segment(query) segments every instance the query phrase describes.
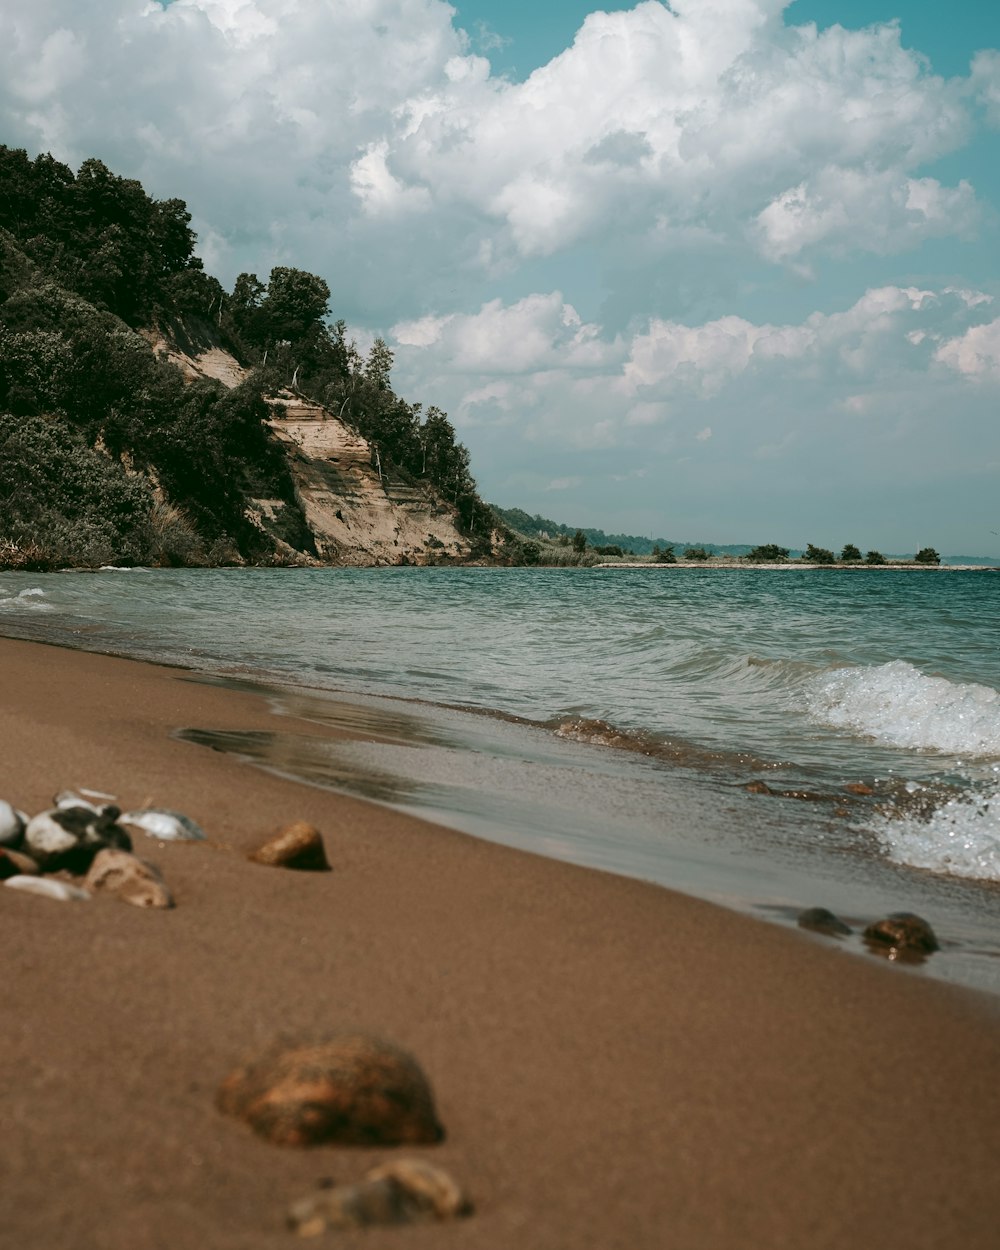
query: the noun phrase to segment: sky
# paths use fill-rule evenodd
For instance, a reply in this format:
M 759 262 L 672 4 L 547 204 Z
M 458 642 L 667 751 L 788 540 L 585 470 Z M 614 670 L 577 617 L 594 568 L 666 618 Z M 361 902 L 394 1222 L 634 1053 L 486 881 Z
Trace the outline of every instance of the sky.
M 393 385 L 405 398 L 446 409 L 467 447 L 484 498 L 571 524 L 692 541 L 870 548 L 1000 556 L 1000 3 L 974 0 L 652 0 L 608 12 L 566 0 L 188 0 L 5 0 L 0 11 L 0 141 L 78 164 L 94 155 L 156 196 L 187 201 L 206 268 L 230 287 L 238 273 L 289 264 L 321 274 L 361 347 L 383 335 L 395 354 Z

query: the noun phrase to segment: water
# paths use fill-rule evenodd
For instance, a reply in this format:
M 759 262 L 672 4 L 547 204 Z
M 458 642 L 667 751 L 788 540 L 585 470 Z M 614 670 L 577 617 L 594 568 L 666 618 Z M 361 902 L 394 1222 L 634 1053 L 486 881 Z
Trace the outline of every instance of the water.
M 995 915 L 1000 892 L 1000 577 L 991 571 L 350 569 L 109 571 L 92 574 L 0 574 L 0 632 L 177 664 L 203 673 L 265 684 L 282 721 L 272 734 L 212 741 L 263 766 L 427 814 L 483 836 L 677 886 L 725 903 L 788 918 L 796 906 L 819 903 L 855 911 L 929 907 L 955 936 L 963 957 L 936 961 L 958 979 L 991 985 L 997 976 Z M 348 744 L 295 734 L 297 716 L 375 740 Z

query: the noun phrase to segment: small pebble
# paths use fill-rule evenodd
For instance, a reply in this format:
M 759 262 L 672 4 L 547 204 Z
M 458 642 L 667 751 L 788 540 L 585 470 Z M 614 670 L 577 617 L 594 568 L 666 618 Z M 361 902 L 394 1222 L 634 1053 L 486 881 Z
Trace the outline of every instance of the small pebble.
M 125 851 L 109 848 L 100 851 L 94 858 L 84 883 L 89 890 L 109 893 L 134 906 L 162 909 L 168 909 L 174 906 L 173 899 L 158 869 L 153 865 Z
M 847 936 L 853 932 L 851 928 L 828 909 L 820 907 L 804 910 L 798 917 L 798 927 L 830 936 Z
M 289 825 L 248 856 L 251 861 L 265 865 L 305 871 L 331 871 L 321 834 L 315 827 L 305 822 L 299 821 Z
M 6 887 L 42 896 L 59 901 L 85 901 L 91 899 L 88 892 L 63 881 L 35 876 L 24 875 L 9 877 L 4 883 Z
M 337 1186 L 293 1203 L 288 1214 L 288 1226 L 302 1237 L 318 1236 L 329 1229 L 444 1221 L 472 1214 L 472 1204 L 452 1177 L 441 1168 L 416 1158 L 404 1158 L 371 1170 L 362 1182 L 352 1185 Z
M 913 913 L 899 912 L 872 923 L 864 931 L 863 937 L 872 949 L 883 948 L 891 959 L 894 953 L 909 953 L 923 956 L 939 950 L 939 944 L 933 930 L 928 922 Z
M 123 814 L 119 818 L 119 823 L 139 828 L 149 836 L 164 841 L 197 841 L 206 840 L 207 835 L 196 823 L 184 814 L 164 809 L 148 808 Z
M 23 815 L 8 802 L 0 799 L 0 846 L 8 846 L 15 847 L 20 844 L 27 822 Z

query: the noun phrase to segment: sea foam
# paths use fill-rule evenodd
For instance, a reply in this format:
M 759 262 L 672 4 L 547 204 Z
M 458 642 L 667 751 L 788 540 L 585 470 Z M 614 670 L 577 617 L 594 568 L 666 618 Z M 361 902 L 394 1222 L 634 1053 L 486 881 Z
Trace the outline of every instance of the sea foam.
M 924 674 L 906 661 L 895 661 L 878 666 L 836 669 L 813 678 L 808 696 L 809 711 L 815 719 L 837 728 L 847 729 L 897 747 L 942 751 L 963 756 L 1000 756 L 1000 691 L 977 683 L 958 683 Z
M 40 588 L 27 588 L 14 595 L 10 595 L 0 592 L 0 611 L 19 611 L 30 610 L 47 612 L 53 610 L 52 605 L 46 602 L 46 592 Z
M 874 829 L 889 857 L 897 862 L 941 873 L 984 880 L 1000 880 L 1000 785 L 990 793 L 954 798 L 940 807 L 926 820 L 914 817 L 900 819 L 880 818 Z

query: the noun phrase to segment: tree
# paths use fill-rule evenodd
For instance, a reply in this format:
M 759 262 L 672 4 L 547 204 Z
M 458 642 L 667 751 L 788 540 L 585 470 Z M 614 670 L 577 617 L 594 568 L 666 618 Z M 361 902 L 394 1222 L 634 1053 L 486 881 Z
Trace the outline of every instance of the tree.
M 803 558 L 806 562 L 827 565 L 835 564 L 835 557 L 832 551 L 814 546 L 812 543 L 808 543 Z
M 683 554 L 685 559 L 691 561 L 708 561 L 713 557 L 703 546 L 691 546 L 686 548 Z
M 926 547 L 917 552 L 914 558 L 915 562 L 923 564 L 936 565 L 940 565 L 941 558 L 938 552 L 934 548 Z
M 887 563 L 883 554 L 875 550 L 871 550 L 867 552 L 865 559 L 868 565 L 884 565 Z
M 842 563 L 860 563 L 863 559 L 862 554 L 859 548 L 853 544 L 848 543 L 844 545 L 839 558 Z
M 586 551 L 587 542 L 586 537 L 582 530 L 577 529 L 572 538 L 572 544 L 574 552 L 578 554 L 582 554 Z
M 745 557 L 747 561 L 755 563 L 776 562 L 786 562 L 789 558 L 789 549 L 773 544 L 755 546 Z

